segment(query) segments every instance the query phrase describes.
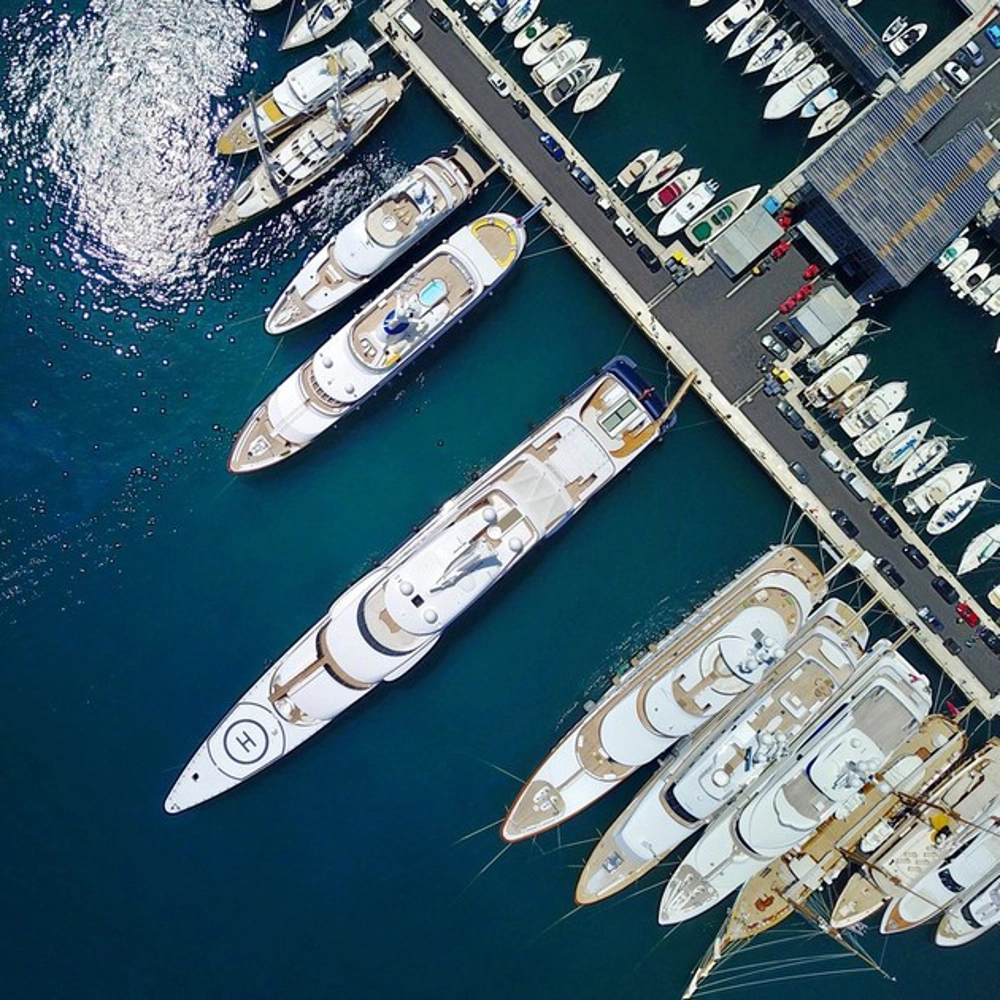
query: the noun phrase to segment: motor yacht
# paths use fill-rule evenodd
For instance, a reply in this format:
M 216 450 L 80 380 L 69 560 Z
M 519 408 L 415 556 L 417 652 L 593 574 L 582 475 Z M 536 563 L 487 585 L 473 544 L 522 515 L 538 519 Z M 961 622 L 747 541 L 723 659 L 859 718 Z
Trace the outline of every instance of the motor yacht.
M 807 359 L 806 366 L 810 372 L 816 374 L 825 370 L 849 354 L 871 327 L 873 322 L 866 319 L 852 323 L 813 356 Z
M 660 155 L 658 149 L 649 149 L 640 154 L 629 162 L 616 176 L 615 184 L 626 190 L 639 180 L 658 160 Z
M 527 46 L 522 55 L 522 62 L 529 67 L 533 67 L 539 64 L 557 49 L 572 38 L 572 26 L 568 23 L 564 22 L 555 25 L 546 31 Z
M 693 246 L 700 247 L 713 240 L 738 219 L 753 202 L 760 190 L 760 185 L 753 185 L 735 192 L 694 219 L 685 229 L 685 236 Z
M 723 41 L 760 11 L 764 4 L 764 0 L 736 0 L 725 12 L 711 22 L 706 28 L 706 40 L 717 44 Z
M 981 886 L 969 894 L 965 894 L 963 900 L 952 905 L 942 918 L 935 935 L 935 944 L 944 947 L 954 947 L 969 943 L 979 937 L 1000 922 L 1000 866 L 996 866 Z
M 638 187 L 636 193 L 644 193 L 662 185 L 670 179 L 683 163 L 684 157 L 680 151 L 672 151 L 663 155 L 647 170 Z
M 588 38 L 574 38 L 560 46 L 547 56 L 531 70 L 532 79 L 540 87 L 546 86 L 554 81 L 584 58 L 590 43 Z
M 292 26 L 280 46 L 281 51 L 309 44 L 329 34 L 338 27 L 352 10 L 354 0 L 321 0 L 308 8 Z
M 647 200 L 647 207 L 653 214 L 658 215 L 667 211 L 669 207 L 690 190 L 700 179 L 702 172 L 701 168 L 690 168 L 674 176 L 662 187 L 650 194 Z
M 802 107 L 808 100 L 826 87 L 830 79 L 829 69 L 818 63 L 813 63 L 773 93 L 766 104 L 763 114 L 764 120 L 773 120 L 785 117 Z
M 838 128 L 849 116 L 852 110 L 852 106 L 847 100 L 839 99 L 824 110 L 820 112 L 808 132 L 807 138 L 814 139 L 824 136 Z
M 904 511 L 911 516 L 929 513 L 956 491 L 964 486 L 973 473 L 973 466 L 969 463 L 954 463 L 939 472 L 926 482 L 909 493 L 903 500 Z
M 859 380 L 871 361 L 867 354 L 857 353 L 848 356 L 835 364 L 820 375 L 803 393 L 803 398 L 810 407 L 824 406 L 841 395 Z
M 700 183 L 669 206 L 657 225 L 657 236 L 663 238 L 679 232 L 701 214 L 714 200 L 720 187 L 716 180 L 710 179 Z
M 875 390 L 858 406 L 853 409 L 840 423 L 840 429 L 849 437 L 856 438 L 871 429 L 900 406 L 905 399 L 908 391 L 908 383 L 904 381 L 896 381 L 887 383 Z
M 516 0 L 501 20 L 501 28 L 507 34 L 516 34 L 529 23 L 534 16 L 542 0 Z
M 558 106 L 577 93 L 594 79 L 600 71 L 602 64 L 602 57 L 592 57 L 583 59 L 576 63 L 568 70 L 543 88 L 543 95 L 552 107 Z
M 912 413 L 911 409 L 903 411 L 894 411 L 854 441 L 853 446 L 858 455 L 864 458 L 868 458 L 880 452 L 884 447 L 904 430 Z

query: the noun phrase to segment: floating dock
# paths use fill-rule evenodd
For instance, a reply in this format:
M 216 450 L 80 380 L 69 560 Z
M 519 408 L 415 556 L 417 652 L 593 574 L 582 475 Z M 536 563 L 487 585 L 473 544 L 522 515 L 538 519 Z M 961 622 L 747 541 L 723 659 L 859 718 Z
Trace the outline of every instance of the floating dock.
M 815 525 L 967 697 L 989 718 L 1000 712 L 1000 659 L 978 641 L 955 656 L 918 619 L 917 609 L 927 605 L 941 621 L 950 622 L 954 611 L 930 585 L 931 571 L 946 578 L 988 625 L 992 619 L 871 485 L 872 497 L 887 508 L 902 529 L 898 538 L 890 539 L 867 513 L 871 501 L 861 503 L 803 441 L 764 394 L 756 363 L 762 352 L 757 332 L 775 319 L 775 305 L 796 292 L 808 262 L 795 246 L 761 275 L 736 281 L 702 254 L 692 278 L 678 285 L 665 270 L 651 271 L 594 202 L 601 195 L 661 260 L 666 253 L 636 216 L 486 48 L 458 14 L 440 0 L 390 0 L 370 17 L 373 25 L 471 139 L 498 165 L 529 203 L 541 205 L 545 220 L 632 320 Z M 556 162 L 538 141 L 541 131 L 552 134 L 566 152 L 567 159 L 587 172 L 598 187 L 593 195 L 583 190 L 562 162 Z M 873 567 L 876 556 L 886 556 L 905 576 L 904 586 L 897 590 Z M 834 508 L 844 509 L 859 529 L 856 539 L 848 538 L 830 516 Z M 904 544 L 914 545 L 926 555 L 931 569 L 919 571 L 900 553 Z M 499 73 L 511 86 L 511 99 L 501 98 L 486 80 L 491 73 Z M 407 11 L 423 29 L 414 38 L 396 19 Z M 800 481 L 789 466 L 800 461 L 810 472 L 808 484 Z M 510 105 L 515 98 L 529 107 L 531 116 L 523 120 Z M 837 447 L 814 421 L 810 421 L 826 447 Z M 794 379 L 788 399 L 794 403 L 802 386 Z

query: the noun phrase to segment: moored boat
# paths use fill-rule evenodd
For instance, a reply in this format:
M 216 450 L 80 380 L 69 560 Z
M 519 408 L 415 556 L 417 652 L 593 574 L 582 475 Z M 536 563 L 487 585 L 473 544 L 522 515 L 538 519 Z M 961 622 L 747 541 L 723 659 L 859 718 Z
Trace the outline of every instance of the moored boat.
M 306 323 L 334 308 L 406 252 L 475 193 L 486 176 L 479 165 L 464 149 L 455 148 L 429 158 L 415 167 L 367 206 L 312 255 L 281 294 L 266 318 L 265 327 L 270 334 L 285 333 Z
M 585 56 L 590 43 L 589 38 L 573 38 L 556 49 L 531 70 L 531 76 L 535 83 L 541 87 L 548 85 L 561 76 Z
M 964 276 L 978 261 L 980 254 L 980 249 L 971 246 L 945 267 L 943 274 L 949 282 L 954 283 Z
M 989 277 L 991 270 L 990 266 L 984 262 L 972 267 L 961 277 L 953 282 L 950 289 L 959 299 L 963 299 L 980 286 Z
M 765 120 L 773 120 L 785 117 L 800 108 L 815 94 L 827 85 L 830 79 L 829 70 L 821 64 L 813 63 L 773 93 L 765 105 L 763 116 Z
M 989 484 L 989 480 L 984 479 L 965 486 L 954 493 L 941 503 L 931 516 L 926 528 L 927 533 L 931 535 L 939 535 L 950 531 L 967 517 L 978 502 Z
M 683 162 L 683 154 L 678 151 L 671 151 L 661 156 L 648 170 L 638 186 L 636 193 L 644 193 L 659 185 L 663 184 L 673 175 Z
M 655 214 L 660 214 L 664 212 L 682 196 L 688 192 L 699 180 L 702 172 L 701 168 L 690 168 L 676 175 L 658 190 L 653 192 L 648 198 L 646 203 L 649 210 Z
M 561 46 L 572 38 L 572 26 L 567 22 L 562 22 L 551 27 L 527 46 L 522 55 L 522 61 L 526 66 L 533 67 L 540 63 Z
M 812 139 L 821 137 L 838 128 L 850 115 L 852 108 L 848 101 L 841 99 L 836 101 L 819 114 L 807 134 L 807 138 Z
M 908 391 L 908 383 L 904 381 L 893 381 L 885 384 L 874 391 L 858 406 L 851 410 L 840 423 L 840 429 L 850 437 L 855 438 L 869 430 L 900 406 L 905 399 Z
M 617 85 L 623 73 L 623 70 L 617 70 L 589 83 L 580 90 L 575 99 L 572 110 L 574 114 L 580 114 L 588 112 L 594 109 L 604 102 Z
M 743 75 L 755 73 L 772 66 L 780 60 L 795 44 L 791 35 L 783 29 L 779 29 L 767 36 L 758 46 L 749 59 L 743 71 Z
M 988 301 L 998 292 L 1000 292 L 1000 273 L 994 272 L 975 288 L 970 291 L 969 296 L 970 301 L 973 305 L 983 308 Z
M 872 468 L 877 475 L 887 475 L 898 469 L 923 441 L 933 422 L 928 419 L 912 426 L 901 432 L 884 445 L 874 460 Z
M 828 86 L 818 94 L 808 100 L 802 107 L 799 113 L 801 118 L 815 118 L 824 110 L 839 99 L 839 92 L 836 87 Z
M 659 221 L 656 232 L 658 237 L 662 238 L 678 232 L 689 224 L 713 202 L 720 186 L 716 180 L 710 179 L 698 184 L 672 204 Z
M 628 358 L 618 357 L 580 388 L 558 412 L 477 480 L 450 500 L 400 547 L 340 595 L 326 614 L 270 666 L 213 730 L 182 771 L 163 804 L 168 813 L 182 811 L 232 789 L 297 748 L 370 692 L 407 674 L 433 648 L 448 626 L 584 507 L 586 503 L 664 434 L 672 414 Z
M 829 403 L 826 410 L 827 414 L 835 419 L 840 420 L 853 408 L 866 398 L 874 383 L 874 379 L 866 379 L 852 385 L 846 391 Z
M 756 197 L 760 189 L 760 185 L 753 185 L 735 192 L 693 220 L 685 229 L 685 236 L 693 246 L 700 247 L 714 239 L 723 231 L 736 221 L 750 205 Z
M 327 35 L 338 27 L 352 10 L 354 0 L 321 0 L 313 5 L 307 7 L 302 15 L 291 27 L 280 46 L 281 51 L 309 44 Z
M 956 575 L 962 575 L 977 569 L 994 557 L 1000 549 L 1000 524 L 995 524 L 974 537 L 963 552 Z
M 907 28 L 909 24 L 907 16 L 897 16 L 887 27 L 882 33 L 881 39 L 884 44 L 888 44 L 901 35 Z
M 741 56 L 755 48 L 765 40 L 775 28 L 777 20 L 769 11 L 761 10 L 743 25 L 732 43 L 727 53 L 726 60 Z
M 900 468 L 894 481 L 894 487 L 906 485 L 930 473 L 945 459 L 949 452 L 949 440 L 941 435 L 921 443 L 906 460 Z
M 872 324 L 872 320 L 858 320 L 851 324 L 834 338 L 812 357 L 808 358 L 806 363 L 808 371 L 815 373 L 825 370 L 848 354 L 868 331 Z
M 544 34 L 549 28 L 548 22 L 542 17 L 536 17 L 518 32 L 513 41 L 514 48 L 519 51 L 525 49 Z
M 905 512 L 911 516 L 929 513 L 965 484 L 972 475 L 973 467 L 970 463 L 954 463 L 937 473 L 929 480 L 909 493 L 902 501 Z
M 804 41 L 794 45 L 775 62 L 764 82 L 764 87 L 775 86 L 790 80 L 809 66 L 815 58 L 816 53 L 808 43 Z
M 944 270 L 969 248 L 970 244 L 969 238 L 964 235 L 960 235 L 942 251 L 936 262 L 936 266 L 938 270 Z
M 706 28 L 706 39 L 714 43 L 720 43 L 760 11 L 764 4 L 764 0 L 736 0 L 725 12 L 711 22 Z
M 502 18 L 501 25 L 502 30 L 508 34 L 517 33 L 531 21 L 540 4 L 541 0 L 517 0 Z
M 901 56 L 921 41 L 928 31 L 928 25 L 924 23 L 919 23 L 908 27 L 900 34 L 889 42 L 889 48 L 894 56 Z
M 583 59 L 573 65 L 570 69 L 543 88 L 543 93 L 546 99 L 552 107 L 556 107 L 578 92 L 595 78 L 603 63 L 601 57 L 592 57 Z
M 616 175 L 615 183 L 624 189 L 628 189 L 631 185 L 637 181 L 657 162 L 659 155 L 659 149 L 649 149 L 640 154 L 632 160 Z
M 817 378 L 803 393 L 803 398 L 809 406 L 814 407 L 825 405 L 843 394 L 858 380 L 869 364 L 870 358 L 867 354 L 856 353 L 848 356 L 834 365 Z
M 903 431 L 913 410 L 900 411 L 896 410 L 886 416 L 873 427 L 853 441 L 853 446 L 855 450 L 861 457 L 868 458 L 880 451 L 886 444 Z
M 526 238 L 523 221 L 500 213 L 486 215 L 461 229 L 418 261 L 409 271 L 353 317 L 257 407 L 237 437 L 228 462 L 231 472 L 241 473 L 263 469 L 296 454 L 358 406 L 423 353 L 485 297 L 510 271 L 524 249 Z
M 986 882 L 954 904 L 946 911 L 936 931 L 935 944 L 944 947 L 954 947 L 969 943 L 1000 923 L 1000 870 L 995 866 Z

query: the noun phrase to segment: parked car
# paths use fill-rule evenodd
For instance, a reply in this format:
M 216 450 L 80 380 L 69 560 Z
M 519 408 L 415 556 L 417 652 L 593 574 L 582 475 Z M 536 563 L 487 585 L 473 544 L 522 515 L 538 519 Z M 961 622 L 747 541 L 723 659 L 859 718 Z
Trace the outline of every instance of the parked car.
M 490 85 L 502 99 L 510 97 L 510 86 L 506 79 L 499 73 L 492 73 L 488 75 L 487 80 Z
M 870 513 L 875 521 L 889 537 L 894 538 L 898 537 L 901 533 L 901 529 L 899 525 L 884 507 L 877 505 L 872 507 Z
M 624 218 L 620 217 L 615 220 L 613 225 L 616 230 L 629 246 L 637 244 L 638 238 L 632 226 Z
M 978 614 L 965 602 L 959 602 L 954 609 L 958 618 L 974 629 L 980 625 L 980 619 Z
M 542 132 L 539 136 L 539 141 L 543 146 L 556 161 L 560 162 L 564 160 L 566 155 L 564 150 L 551 134 L 547 132 Z
M 996 25 L 990 25 L 985 32 L 986 37 L 995 48 L 1000 48 L 1000 26 Z
M 831 516 L 833 520 L 841 529 L 848 538 L 853 539 L 858 535 L 859 529 L 843 510 L 835 508 L 831 510 Z
M 878 571 L 894 588 L 899 589 L 904 585 L 905 580 L 889 560 L 883 557 L 880 557 L 874 560 L 874 566 Z
M 430 18 L 442 31 L 447 32 L 451 30 L 451 21 L 443 11 L 435 7 L 431 7 L 430 12 Z
M 787 348 L 773 336 L 769 334 L 764 334 L 761 338 L 761 345 L 779 361 L 783 361 L 787 359 L 789 353 Z
M 523 100 L 515 99 L 511 105 L 520 118 L 525 119 L 530 118 L 530 110 L 527 104 Z M 437 10 L 437 8 L 432 8 L 432 10 Z
M 840 474 L 845 468 L 844 462 L 838 454 L 832 449 L 824 449 L 820 454 L 820 460 L 834 472 Z
M 942 67 L 943 72 L 957 87 L 962 88 L 969 84 L 971 80 L 970 75 L 966 69 L 954 60 L 949 60 Z
M 807 266 L 802 275 L 804 280 L 809 281 L 818 277 L 821 271 L 820 266 L 814 263 Z
M 647 245 L 643 243 L 638 247 L 636 252 L 639 257 L 651 272 L 655 273 L 662 269 L 662 265 L 659 258 L 653 250 Z
M 932 588 L 950 605 L 954 605 L 959 601 L 960 597 L 958 592 L 945 577 L 939 576 L 935 576 L 931 581 Z
M 961 651 L 961 646 L 952 636 L 944 638 L 943 643 L 946 649 L 952 654 L 956 656 L 960 655 Z
M 786 321 L 779 321 L 771 326 L 771 332 L 787 346 L 790 350 L 795 351 L 799 350 L 803 345 L 803 340 Z
M 806 429 L 801 432 L 800 436 L 803 442 L 811 449 L 815 450 L 819 446 L 820 442 L 818 437 L 813 431 Z
M 583 190 L 589 194 L 593 194 L 596 189 L 596 185 L 593 179 L 579 165 L 573 165 L 570 169 L 570 174 Z
M 801 430 L 804 426 L 804 419 L 794 408 L 790 403 L 783 399 L 776 404 L 776 408 L 785 420 L 796 430 Z
M 807 469 L 798 461 L 793 461 L 788 466 L 789 471 L 793 474 L 798 481 L 803 484 L 808 484 L 810 480 L 810 475 Z
M 617 211 L 606 196 L 601 195 L 596 198 L 595 203 L 599 210 L 608 218 L 613 220 L 617 218 Z
M 928 561 L 919 548 L 911 544 L 905 544 L 902 549 L 903 553 L 909 560 L 914 565 L 918 568 L 922 569 L 927 567 Z
M 918 611 L 918 615 L 932 632 L 939 635 L 943 633 L 945 626 L 931 611 L 929 607 L 923 606 Z
M 981 67 L 985 61 L 985 56 L 980 46 L 975 41 L 970 39 L 956 54 L 956 59 L 958 59 L 959 55 L 963 56 L 962 63 L 968 68 L 969 65 L 975 68 Z M 968 59 L 968 63 L 964 62 Z
M 977 634 L 991 651 L 1000 656 L 1000 635 L 985 627 L 981 627 L 977 629 Z

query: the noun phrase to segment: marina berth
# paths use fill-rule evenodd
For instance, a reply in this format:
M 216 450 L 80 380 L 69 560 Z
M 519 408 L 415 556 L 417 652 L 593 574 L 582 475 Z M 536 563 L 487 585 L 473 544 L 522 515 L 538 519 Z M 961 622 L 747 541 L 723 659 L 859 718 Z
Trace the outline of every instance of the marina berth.
M 964 487 L 954 493 L 941 503 L 931 516 L 926 528 L 927 533 L 933 536 L 945 533 L 953 529 L 969 515 L 989 485 L 989 480 L 984 479 Z
M 896 411 L 890 414 L 868 431 L 863 434 L 853 442 L 853 446 L 858 455 L 864 458 L 868 458 L 880 452 L 887 444 L 904 431 L 909 418 L 912 414 L 913 410 Z
M 826 583 L 814 564 L 794 548 L 782 547 L 762 556 L 715 597 L 644 654 L 633 659 L 630 667 L 550 752 L 515 799 L 501 832 L 505 841 L 518 841 L 552 828 L 586 808 L 634 772 L 729 707 L 734 701 L 759 682 L 783 656 L 785 647 L 826 592 Z
M 906 513 L 912 516 L 929 513 L 967 482 L 973 471 L 973 466 L 969 463 L 954 463 L 939 472 L 926 482 L 909 493 L 903 500 L 903 506 Z
M 791 35 L 783 29 L 779 29 L 764 39 L 750 57 L 743 71 L 744 75 L 758 72 L 777 63 L 795 44 Z
M 553 26 L 528 45 L 522 56 L 522 62 L 527 66 L 532 67 L 539 64 L 572 37 L 571 24 L 563 22 Z
M 358 406 L 423 353 L 492 291 L 518 260 L 527 241 L 523 220 L 499 213 L 485 215 L 460 229 L 424 257 L 376 299 L 369 303 L 257 407 L 237 437 L 229 459 L 230 472 L 243 473 L 263 469 L 296 454 Z
M 749 879 L 743 887 L 708 955 L 695 971 L 684 996 L 689 998 L 707 978 L 728 949 L 737 942 L 749 940 L 771 929 L 796 912 L 802 912 L 813 893 L 834 881 L 848 864 L 860 841 L 876 829 L 905 817 L 912 797 L 919 797 L 951 767 L 964 751 L 968 738 L 954 721 L 939 715 L 926 717 L 917 730 L 896 750 L 877 775 L 865 783 L 854 798 L 825 820 L 803 845 L 775 860 Z
M 326 111 L 297 128 L 272 151 L 264 154 L 264 160 L 237 187 L 207 228 L 208 236 L 215 236 L 233 228 L 295 196 L 339 165 L 351 151 L 370 135 L 402 97 L 404 87 L 394 74 L 383 74 L 328 107 Z
M 840 429 L 851 438 L 856 438 L 871 429 L 900 406 L 905 399 L 908 391 L 908 383 L 904 381 L 888 382 L 874 391 L 858 406 L 851 411 L 840 423 Z
M 839 929 L 856 925 L 879 911 L 886 903 L 911 894 L 916 882 L 976 834 L 980 817 L 994 809 L 1000 795 L 1000 741 L 995 738 L 988 741 L 969 758 L 959 763 L 931 790 L 910 803 L 910 815 L 898 823 L 878 826 L 859 842 L 854 859 L 861 867 L 845 884 L 833 907 L 830 920 L 832 926 Z
M 230 123 L 217 140 L 216 149 L 219 154 L 228 155 L 257 150 L 259 137 L 265 142 L 272 142 L 289 129 L 298 125 L 307 117 L 325 110 L 327 101 L 339 93 L 346 94 L 366 81 L 373 73 L 373 64 L 365 49 L 355 40 L 349 39 L 327 51 L 325 55 L 313 57 L 293 69 L 270 91 L 253 102 L 252 110 L 244 106 L 242 112 Z
M 327 613 L 284 653 L 231 709 L 196 752 L 168 794 L 164 806 L 168 813 L 180 812 L 231 789 L 297 748 L 380 684 L 400 678 L 421 661 L 447 628 L 543 541 L 564 525 L 594 496 L 663 435 L 673 416 L 630 359 L 618 356 L 571 396 L 564 406 L 491 469 L 448 502 L 394 552 L 337 598 Z
M 795 741 L 814 721 L 836 691 L 852 677 L 870 636 L 860 616 L 839 599 L 828 599 L 813 613 L 782 659 L 748 697 L 736 700 L 711 722 L 669 754 L 661 768 L 606 831 L 583 868 L 576 891 L 577 903 L 586 904 L 605 899 L 629 886 L 664 859 L 687 838 L 705 826 L 715 814 L 758 780 L 789 752 Z
M 880 650 L 874 662 L 829 705 L 818 725 L 814 726 L 792 753 L 777 765 L 762 782 L 714 818 L 704 834 L 677 867 L 662 896 L 659 918 L 662 924 L 672 924 L 696 917 L 722 900 L 770 862 L 803 843 L 838 809 L 849 809 L 865 785 L 876 778 L 898 746 L 913 734 L 931 708 L 930 682 L 892 648 Z
M 302 16 L 294 23 L 280 46 L 281 51 L 310 44 L 334 31 L 344 20 L 353 8 L 353 0 L 321 0 L 313 5 L 307 7 Z
M 405 253 L 460 206 L 466 203 L 478 189 L 486 176 L 477 163 L 464 149 L 454 148 L 426 159 L 366 207 L 308 260 L 279 297 L 265 320 L 267 333 L 282 334 L 307 323 L 338 305 L 391 263 Z
M 943 916 L 936 932 L 935 943 L 943 947 L 954 947 L 969 943 L 1000 923 L 1000 866 L 993 869 L 985 884 L 964 897 L 963 901 L 953 904 Z

